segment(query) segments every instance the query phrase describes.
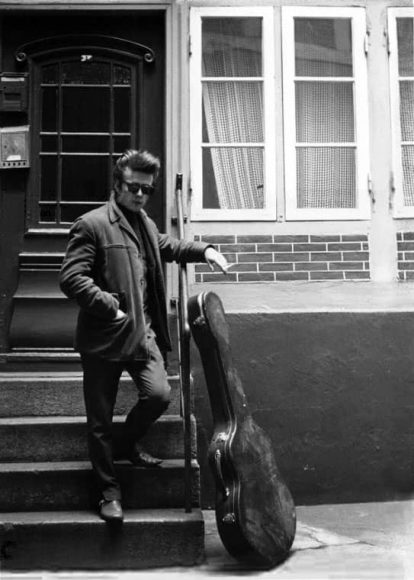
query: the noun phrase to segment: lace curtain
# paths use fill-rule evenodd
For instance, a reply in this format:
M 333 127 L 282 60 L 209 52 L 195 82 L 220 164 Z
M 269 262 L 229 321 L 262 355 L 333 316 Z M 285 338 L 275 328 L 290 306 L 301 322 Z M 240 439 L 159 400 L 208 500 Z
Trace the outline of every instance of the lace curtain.
M 204 80 L 202 93 L 203 107 L 204 172 L 208 172 L 208 166 L 212 167 L 214 179 L 205 179 L 205 188 L 209 189 L 205 198 L 205 207 L 210 207 L 215 193 L 218 208 L 229 209 L 255 209 L 264 207 L 263 171 L 263 88 L 261 80 L 241 80 L 245 78 L 260 77 L 262 72 L 261 35 L 261 18 L 206 18 L 203 23 L 203 77 L 219 77 L 226 80 Z M 240 146 L 240 144 L 255 144 L 259 146 Z
M 296 158 L 297 186 L 297 207 L 302 208 L 356 208 L 356 171 L 354 123 L 354 93 L 352 63 L 352 42 L 351 23 L 349 19 L 320 19 L 298 18 L 295 22 L 295 54 L 296 76 L 307 80 L 295 80 L 296 100 L 295 104 L 297 149 Z
M 398 71 L 400 79 L 399 85 L 400 95 L 400 114 L 401 140 L 406 143 L 401 145 L 403 176 L 403 183 L 404 205 L 409 206 L 414 206 L 414 93 L 414 82 L 403 78 L 414 76 L 414 33 L 413 35 L 414 22 L 414 18 L 398 18 L 397 23 L 398 49 Z

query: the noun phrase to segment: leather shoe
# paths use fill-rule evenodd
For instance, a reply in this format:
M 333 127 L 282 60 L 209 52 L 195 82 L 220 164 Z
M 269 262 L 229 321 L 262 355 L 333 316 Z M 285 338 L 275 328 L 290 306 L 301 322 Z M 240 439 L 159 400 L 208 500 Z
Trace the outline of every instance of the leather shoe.
M 99 504 L 99 509 L 100 517 L 104 520 L 108 522 L 123 522 L 123 513 L 121 504 L 119 500 L 106 500 L 102 499 Z
M 132 464 L 135 466 L 150 468 L 155 467 L 159 467 L 163 460 L 152 456 L 147 452 L 140 447 L 136 446 L 133 451 L 129 458 Z

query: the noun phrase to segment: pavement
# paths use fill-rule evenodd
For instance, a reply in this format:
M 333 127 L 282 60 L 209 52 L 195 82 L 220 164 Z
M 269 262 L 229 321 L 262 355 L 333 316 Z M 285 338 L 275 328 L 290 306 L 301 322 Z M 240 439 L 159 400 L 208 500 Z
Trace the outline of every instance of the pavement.
M 36 571 L 24 573 L 9 573 L 0 571 L 0 580 L 128 580 L 155 579 L 168 580 L 187 578 L 227 578 L 244 577 L 281 580 L 366 580 L 414 580 L 414 500 L 407 501 L 313 506 L 297 506 L 297 531 L 290 557 L 278 567 L 268 571 L 249 570 L 229 556 L 222 545 L 216 529 L 214 511 L 204 511 L 205 527 L 205 545 L 206 559 L 201 565 L 188 568 L 180 567 L 121 572 L 50 572 Z

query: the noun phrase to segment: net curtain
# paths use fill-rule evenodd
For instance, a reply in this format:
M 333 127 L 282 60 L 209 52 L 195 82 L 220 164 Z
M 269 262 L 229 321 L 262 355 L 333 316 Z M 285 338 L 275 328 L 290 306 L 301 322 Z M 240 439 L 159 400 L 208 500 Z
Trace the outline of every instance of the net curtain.
M 203 81 L 203 108 L 205 127 L 204 141 L 214 144 L 226 144 L 231 146 L 214 147 L 210 148 L 219 207 L 225 209 L 255 209 L 264 207 L 263 170 L 263 109 L 262 80 L 254 81 L 232 80 L 232 78 L 245 76 L 252 77 L 261 75 L 261 54 L 242 46 L 225 47 L 221 41 L 221 47 L 203 51 L 203 71 L 205 76 L 212 77 L 217 76 L 230 78 L 229 80 Z M 257 147 L 239 147 L 240 143 L 258 143 Z

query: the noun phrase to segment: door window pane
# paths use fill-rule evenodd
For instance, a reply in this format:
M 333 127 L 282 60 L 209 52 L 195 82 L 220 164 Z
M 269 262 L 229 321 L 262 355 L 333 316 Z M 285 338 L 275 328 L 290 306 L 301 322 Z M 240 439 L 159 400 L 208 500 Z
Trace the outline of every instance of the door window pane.
M 245 77 L 260 76 L 262 72 L 262 18 L 240 18 L 236 17 L 220 18 L 211 18 L 207 17 L 202 19 L 202 76 L 233 77 Z
M 131 68 L 129 67 L 114 65 L 114 84 L 117 85 L 130 85 L 131 83 Z
M 109 183 L 108 179 L 109 173 L 108 160 L 107 156 L 98 157 L 86 156 L 88 157 L 77 156 L 75 157 L 62 157 L 62 201 L 106 201 L 109 194 Z
M 79 135 L 64 135 L 62 138 L 62 152 L 75 152 L 79 153 L 83 152 L 88 153 L 108 153 L 110 149 L 110 140 L 109 136 Z
M 109 88 L 77 87 L 62 87 L 62 130 L 70 132 L 108 132 L 110 129 L 110 93 Z
M 57 218 L 56 213 L 56 204 L 41 204 L 40 209 L 40 222 L 52 223 L 56 222 Z
M 47 65 L 41 68 L 41 82 L 44 84 L 56 84 L 58 81 L 58 65 Z
M 348 77 L 353 75 L 352 56 L 352 36 L 351 19 L 317 18 L 295 18 L 295 67 L 297 76 L 311 76 L 315 77 L 334 76 Z
M 41 185 L 40 200 L 56 200 L 57 194 L 57 156 L 42 156 L 40 165 Z
M 57 131 L 57 87 L 43 87 L 41 90 L 42 107 L 41 110 L 41 131 L 53 132 Z
M 126 149 L 131 148 L 131 137 L 129 136 L 115 136 L 113 140 L 114 140 L 114 150 L 115 154 L 120 154 L 126 150 Z
M 75 204 L 71 205 L 62 203 L 60 207 L 61 215 L 61 223 L 71 223 L 80 216 L 87 212 L 100 206 L 99 205 L 89 204 Z
M 126 132 L 130 131 L 131 121 L 131 91 L 127 88 L 114 88 L 114 128 L 115 132 Z
M 55 135 L 43 135 L 41 138 L 41 151 L 44 152 L 51 152 L 56 153 L 58 145 L 57 140 L 57 136 Z
M 93 55 L 80 55 L 79 61 L 75 61 L 62 63 L 62 75 L 61 82 L 64 84 L 109 84 L 111 80 L 111 72 L 110 63 L 107 62 L 93 61 Z M 84 61 L 81 60 L 83 57 Z

